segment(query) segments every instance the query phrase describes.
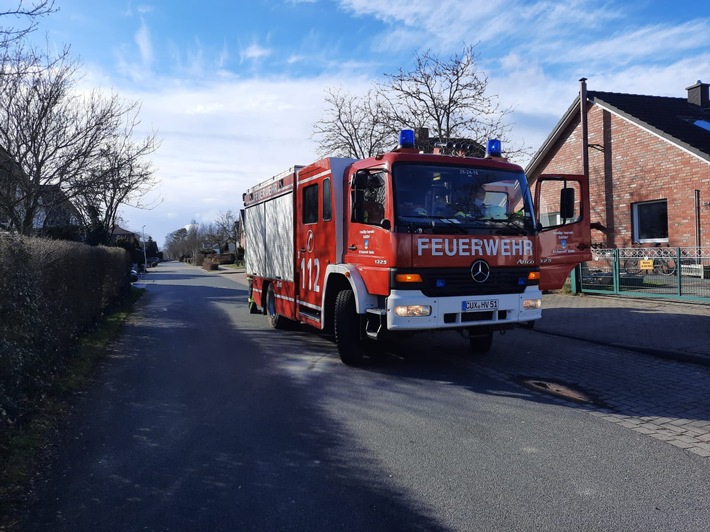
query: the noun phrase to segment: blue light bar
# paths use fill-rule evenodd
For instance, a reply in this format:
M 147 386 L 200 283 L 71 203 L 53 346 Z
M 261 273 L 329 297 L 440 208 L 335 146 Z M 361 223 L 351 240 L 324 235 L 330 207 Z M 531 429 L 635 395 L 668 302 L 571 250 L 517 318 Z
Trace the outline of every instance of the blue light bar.
M 488 157 L 502 157 L 502 150 L 501 141 L 498 139 L 490 139 L 487 144 L 486 155 Z
M 415 148 L 415 134 L 414 130 L 410 129 L 404 129 L 400 130 L 399 137 L 399 146 L 402 148 Z

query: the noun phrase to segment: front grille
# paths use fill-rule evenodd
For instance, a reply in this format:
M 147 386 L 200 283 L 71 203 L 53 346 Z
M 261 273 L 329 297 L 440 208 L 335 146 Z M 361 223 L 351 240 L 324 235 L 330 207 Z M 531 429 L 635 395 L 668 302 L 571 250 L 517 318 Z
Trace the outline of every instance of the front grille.
M 526 279 L 533 268 L 491 268 L 490 276 L 487 281 L 480 283 L 474 281 L 469 268 L 447 269 L 425 269 L 415 270 L 422 276 L 423 282 L 417 285 L 405 284 L 398 285 L 394 282 L 394 273 L 406 273 L 403 269 L 392 273 L 391 287 L 402 289 L 419 289 L 428 297 L 467 296 L 503 294 L 515 294 L 522 293 L 528 284 L 533 284 Z

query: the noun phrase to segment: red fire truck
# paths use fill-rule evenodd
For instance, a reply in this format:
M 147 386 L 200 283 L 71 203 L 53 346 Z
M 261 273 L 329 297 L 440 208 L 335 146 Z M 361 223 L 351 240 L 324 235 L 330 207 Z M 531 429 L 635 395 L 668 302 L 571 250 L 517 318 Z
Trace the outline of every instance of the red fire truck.
M 326 158 L 306 166 L 296 166 L 250 189 L 245 193 L 246 271 L 250 279 L 250 310 L 266 314 L 272 327 L 281 328 L 299 322 L 333 333 L 342 362 L 355 365 L 375 346 L 372 342 L 405 333 L 445 330 L 457 331 L 468 338 L 472 352 L 489 351 L 494 332 L 532 323 L 541 317 L 542 291 L 561 288 L 574 265 L 591 259 L 588 184 L 582 175 L 546 175 L 536 180 L 534 197 L 522 168 L 501 158 L 500 141 L 490 141 L 486 157 L 466 157 L 458 145 L 449 154 L 443 145 L 433 153 L 422 153 L 416 148 L 413 130 L 402 130 L 397 148 L 368 159 Z

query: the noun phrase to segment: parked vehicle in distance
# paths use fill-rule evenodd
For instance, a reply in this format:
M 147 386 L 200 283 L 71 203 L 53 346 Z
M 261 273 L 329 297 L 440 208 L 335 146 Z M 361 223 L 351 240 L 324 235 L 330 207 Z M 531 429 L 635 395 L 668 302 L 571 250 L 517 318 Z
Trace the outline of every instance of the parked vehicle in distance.
M 149 257 L 147 260 L 147 266 L 150 267 L 155 267 L 159 264 L 160 260 L 159 258 L 155 257 Z

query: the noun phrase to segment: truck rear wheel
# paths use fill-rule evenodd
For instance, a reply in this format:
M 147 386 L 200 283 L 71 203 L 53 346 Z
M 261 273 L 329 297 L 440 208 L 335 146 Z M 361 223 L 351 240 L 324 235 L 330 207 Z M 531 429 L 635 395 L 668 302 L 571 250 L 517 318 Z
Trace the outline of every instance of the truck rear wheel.
M 484 354 L 489 352 L 492 346 L 493 336 L 493 331 L 488 331 L 487 333 L 479 334 L 469 332 L 469 336 L 470 352 L 477 354 Z
M 267 289 L 265 310 L 271 327 L 279 329 L 284 329 L 288 327 L 288 320 L 276 312 L 275 303 L 275 295 L 272 284 L 269 284 Z
M 356 308 L 354 294 L 351 290 L 343 290 L 337 294 L 335 303 L 334 324 L 335 339 L 338 351 L 342 362 L 349 365 L 355 365 L 361 362 L 363 357 L 362 344 L 360 336 L 360 319 L 356 312 Z

